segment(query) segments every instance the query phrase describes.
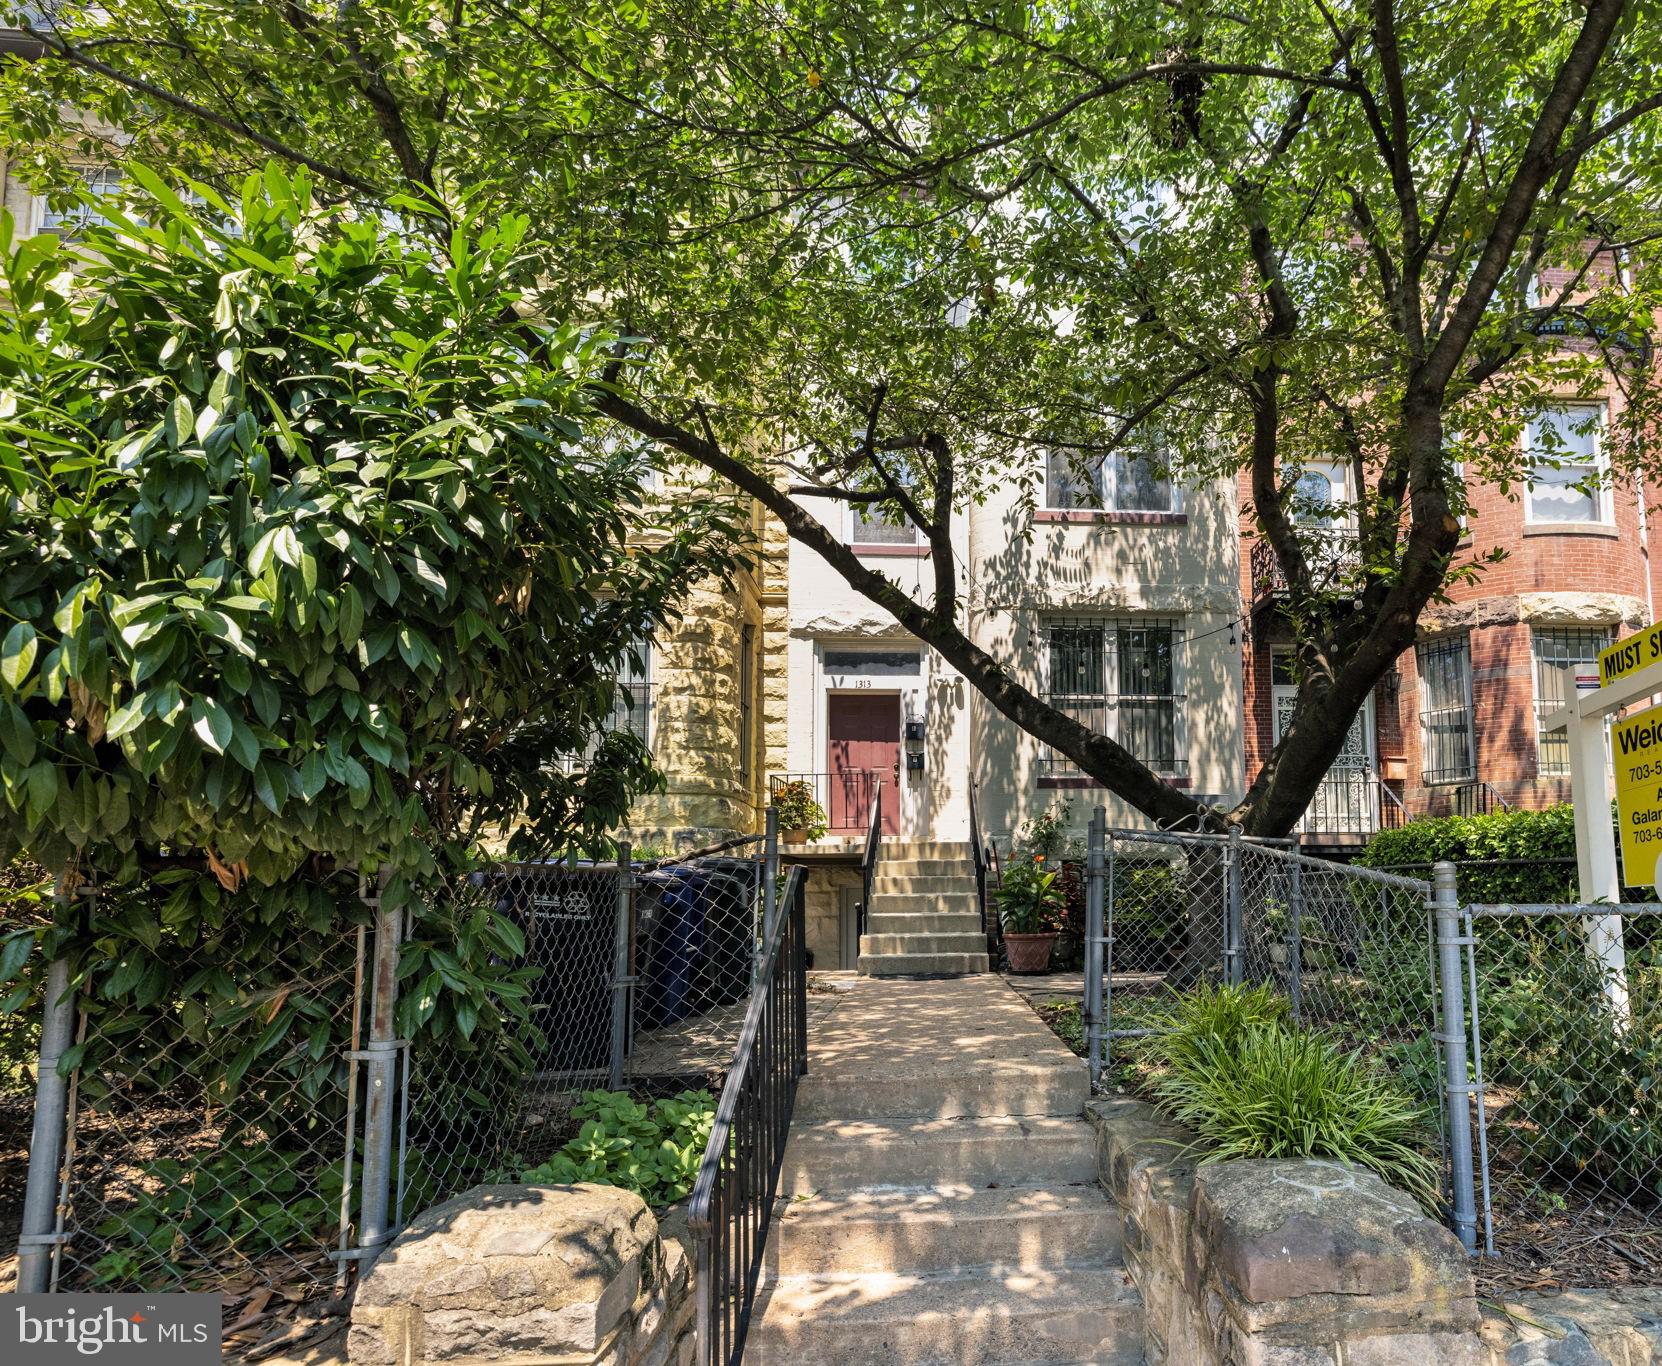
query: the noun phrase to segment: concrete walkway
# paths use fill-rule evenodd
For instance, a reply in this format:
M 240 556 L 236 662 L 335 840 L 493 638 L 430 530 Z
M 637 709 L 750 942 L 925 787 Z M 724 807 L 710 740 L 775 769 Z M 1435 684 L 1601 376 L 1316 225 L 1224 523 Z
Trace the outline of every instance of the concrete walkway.
M 1095 1182 L 1093 1132 L 1081 1116 L 1088 1089 L 1083 1064 L 1058 1042 L 1020 998 L 996 976 L 968 976 L 945 980 L 855 979 L 837 983 L 838 1002 L 810 1034 L 809 1071 L 800 1088 L 767 1255 L 766 1284 L 746 1351 L 746 1361 L 806 1363 L 1139 1362 L 1142 1358 L 1141 1305 L 1122 1266 L 1120 1215 Z

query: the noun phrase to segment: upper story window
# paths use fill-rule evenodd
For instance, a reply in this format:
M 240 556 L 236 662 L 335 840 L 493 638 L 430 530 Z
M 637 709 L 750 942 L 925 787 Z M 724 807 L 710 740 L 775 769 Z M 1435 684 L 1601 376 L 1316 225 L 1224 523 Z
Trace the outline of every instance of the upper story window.
M 1422 770 L 1425 783 L 1471 782 L 1475 777 L 1475 747 L 1473 731 L 1470 653 L 1468 637 L 1462 635 L 1419 644 L 1416 651 L 1421 693 Z
M 1297 525 L 1310 530 L 1341 530 L 1351 524 L 1351 515 L 1348 472 L 1344 466 L 1336 462 L 1308 462 L 1298 470 L 1289 505 L 1290 514 Z
M 1045 506 L 1049 509 L 1072 510 L 1169 513 L 1178 511 L 1179 493 L 1163 467 L 1162 452 L 1157 446 L 1151 448 L 1125 447 L 1106 454 L 1090 454 L 1072 450 L 1050 450 L 1047 455 Z
M 853 505 L 849 507 L 847 543 L 852 545 L 917 546 L 921 540 L 917 527 L 908 519 L 886 520 L 883 512 L 875 505 Z
M 1152 618 L 1056 619 L 1045 627 L 1046 697 L 1050 704 L 1095 731 L 1110 736 L 1159 773 L 1178 775 L 1187 773 L 1186 718 L 1181 656 L 1186 632 L 1179 621 Z M 1040 764 L 1049 773 L 1077 772 L 1076 766 L 1059 753 L 1047 750 Z
M 98 201 L 115 198 L 121 191 L 124 182 L 120 170 L 111 166 L 84 166 L 79 169 L 89 201 L 70 205 L 61 210 L 53 209 L 45 195 L 39 198 L 38 231 L 54 233 L 65 238 L 75 238 L 93 224 L 107 224 L 110 220 L 98 207 Z
M 1608 475 L 1609 465 L 1603 441 L 1604 404 L 1568 404 L 1544 410 L 1528 423 L 1525 431 L 1526 453 L 1534 462 L 1528 476 L 1527 520 L 1534 523 L 1597 524 L 1613 521 Z

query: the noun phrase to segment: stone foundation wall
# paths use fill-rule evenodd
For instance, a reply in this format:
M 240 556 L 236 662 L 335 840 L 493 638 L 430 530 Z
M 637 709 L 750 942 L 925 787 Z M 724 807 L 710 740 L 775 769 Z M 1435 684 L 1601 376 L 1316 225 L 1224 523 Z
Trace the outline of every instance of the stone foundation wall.
M 841 962 L 841 909 L 844 889 L 861 887 L 862 881 L 859 868 L 839 867 L 820 867 L 809 872 L 805 896 L 806 944 L 812 953 L 815 970 L 855 969 L 855 962 Z
M 571 1186 L 482 1185 L 422 1213 L 364 1273 L 353 1305 L 347 1352 L 352 1366 L 414 1366 L 442 1362 L 449 1366 L 594 1366 L 689 1366 L 695 1356 L 695 1305 L 688 1248 L 631 1193 L 590 1183 Z

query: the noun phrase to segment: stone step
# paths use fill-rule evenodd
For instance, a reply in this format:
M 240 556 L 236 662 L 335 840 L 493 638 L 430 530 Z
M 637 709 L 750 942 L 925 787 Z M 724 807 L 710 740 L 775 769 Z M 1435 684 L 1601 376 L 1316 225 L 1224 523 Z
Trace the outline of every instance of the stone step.
M 900 1119 L 944 1119 L 959 1116 L 1081 1116 L 1090 1086 L 1084 1060 L 1070 1056 L 1058 1061 L 977 1057 L 956 1065 L 927 1066 L 898 1059 L 892 1067 L 814 1072 L 811 1055 L 810 1071 L 799 1084 L 794 1114 L 804 1124 L 820 1120 Z
M 892 894 L 943 895 L 976 895 L 976 884 L 973 874 L 913 876 L 892 876 L 884 874 L 874 877 L 872 884 L 873 896 Z
M 877 863 L 875 876 L 880 878 L 961 877 L 974 878 L 973 865 L 967 857 L 961 860 L 955 859 L 925 858 L 918 859 L 881 857 Z
M 880 854 L 886 862 L 889 858 L 912 859 L 942 859 L 961 860 L 968 863 L 972 856 L 971 846 L 968 841 L 949 841 L 884 838 L 880 842 Z
M 870 1188 L 928 1186 L 953 1183 L 984 1188 L 992 1183 L 1068 1185 L 1096 1180 L 1094 1130 L 1083 1118 L 999 1115 L 940 1119 L 836 1119 L 794 1124 L 784 1157 L 779 1189 L 782 1197 Z
M 948 954 L 953 953 L 986 953 L 986 938 L 978 929 L 967 932 L 941 932 L 871 933 L 860 936 L 859 952 L 862 956 L 875 957 Z
M 989 960 L 986 951 L 976 953 L 968 952 L 884 954 L 858 957 L 856 966 L 858 973 L 867 976 L 911 976 L 948 974 L 985 973 L 989 972 Z
M 974 933 L 981 937 L 984 933 L 979 915 L 974 911 L 934 911 L 919 913 L 880 911 L 874 909 L 867 919 L 866 925 L 869 933 L 875 935 L 922 933 Z
M 906 892 L 889 892 L 873 896 L 870 905 L 871 913 L 889 913 L 922 914 L 941 912 L 960 912 L 977 910 L 975 898 L 973 891 L 965 893 L 943 894 L 921 894 Z
M 769 1277 L 795 1277 L 840 1271 L 939 1272 L 993 1265 L 1026 1270 L 1087 1262 L 1106 1264 L 1121 1260 L 1122 1245 L 1120 1213 L 1096 1183 L 1043 1189 L 1028 1186 L 985 1189 L 949 1184 L 924 1190 L 868 1190 L 779 1200 L 765 1247 Z
M 890 1366 L 895 1363 L 987 1363 L 1090 1362 L 1110 1366 L 1131 1366 L 1144 1358 L 1140 1299 L 1121 1267 L 1082 1266 L 1051 1270 L 999 1269 L 946 1275 L 840 1274 L 780 1279 L 764 1291 L 745 1347 L 748 1366 L 813 1363 L 817 1366 Z

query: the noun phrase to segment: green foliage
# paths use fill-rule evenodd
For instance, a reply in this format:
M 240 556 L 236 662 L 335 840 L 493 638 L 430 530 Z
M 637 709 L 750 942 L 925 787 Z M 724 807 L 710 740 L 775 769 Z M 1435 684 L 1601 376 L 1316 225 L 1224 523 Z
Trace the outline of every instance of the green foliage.
M 523 841 L 595 836 L 652 780 L 649 759 L 630 735 L 608 734 L 583 773 L 551 771 L 549 754 L 582 752 L 599 738 L 611 703 L 618 648 L 672 615 L 672 596 L 700 573 L 729 563 L 730 527 L 720 502 L 677 509 L 673 525 L 654 526 L 642 503 L 635 455 L 587 453 L 575 420 L 580 385 L 605 352 L 603 335 L 517 319 L 542 250 L 528 238 L 525 218 L 460 219 L 442 241 L 408 236 L 317 203 L 305 172 L 250 177 L 235 204 L 199 185 L 200 209 L 136 166 L 145 199 L 73 257 L 50 236 L 18 241 L 10 218 L 0 222 L 0 596 L 8 623 L 0 649 L 0 794 L 11 811 L 5 836 L 49 869 L 75 862 L 131 877 L 146 850 L 197 851 L 228 881 L 282 882 L 311 857 L 430 875 L 438 850 L 485 824 L 527 823 Z M 648 530 L 654 547 L 636 554 L 629 540 Z
M 1214 1043 L 1233 1051 L 1251 1028 L 1285 1024 L 1290 1016 L 1290 1003 L 1268 986 L 1215 985 L 1202 982 L 1180 993 L 1172 993 L 1164 1030 L 1156 1043 L 1161 1056 L 1176 1067 L 1195 1067 L 1203 1051 Z
M 1028 934 L 1059 930 L 1066 908 L 1065 898 L 1058 871 L 1048 871 L 1043 866 L 1043 854 L 1013 860 L 1005 866 L 999 885 L 993 894 L 1002 926 L 1006 933 Z
M 520 1173 L 523 1182 L 563 1184 L 593 1182 L 633 1191 L 655 1209 L 684 1198 L 694 1185 L 714 1120 L 716 1100 L 706 1091 L 688 1091 L 647 1104 L 636 1102 L 623 1092 L 590 1091 L 571 1112 L 583 1124 L 578 1134 L 547 1162 Z
M 771 803 L 778 812 L 779 830 L 802 830 L 810 840 L 821 838 L 828 828 L 826 811 L 814 797 L 812 786 L 804 780 L 792 780 L 782 785 L 771 797 Z
M 1012 861 L 1042 855 L 1046 860 L 1056 864 L 1078 841 L 1071 835 L 1069 825 L 1072 807 L 1072 799 L 1064 799 L 1049 805 L 1024 823 L 1012 843 Z
M 1432 1118 L 1361 1050 L 1348 1051 L 1323 1033 L 1296 1031 L 1279 1022 L 1252 1022 L 1230 1038 L 1215 1033 L 1192 1035 L 1185 1046 L 1169 1055 L 1169 1066 L 1154 1085 L 1158 1100 L 1171 1117 L 1195 1133 L 1209 1160 L 1232 1158 L 1326 1158 L 1365 1168 L 1416 1197 L 1428 1211 L 1436 1209 L 1439 1185 L 1438 1167 L 1420 1148 Z M 1231 1011 L 1220 1023 L 1238 1024 L 1242 1016 Z
M 146 1165 L 136 1176 L 137 1198 L 98 1223 L 94 1231 L 111 1246 L 90 1268 L 93 1286 L 130 1285 L 163 1273 L 193 1285 L 193 1277 L 230 1264 L 249 1264 L 302 1240 L 323 1241 L 338 1227 L 342 1172 L 339 1160 L 329 1161 L 315 1152 L 289 1152 L 258 1142 L 222 1145 L 181 1159 L 165 1158 Z
M 1431 864 L 1447 859 L 1460 865 L 1458 885 L 1462 898 L 1469 901 L 1524 903 L 1571 902 L 1578 900 L 1573 807 L 1563 804 L 1540 811 L 1504 811 L 1475 816 L 1453 816 L 1416 820 L 1394 830 L 1383 830 L 1374 835 L 1355 860 L 1366 867 L 1403 870 L 1412 876 L 1429 878 Z M 1490 862 L 1501 866 L 1470 866 Z
M 1478 958 L 1485 1069 L 1492 1094 L 1501 1102 L 1497 1118 L 1503 1144 L 1512 1145 L 1530 1175 L 1625 1197 L 1662 1198 L 1662 950 L 1655 943 L 1629 953 L 1627 967 L 1628 1019 L 1621 1023 L 1607 1002 L 1605 977 L 1589 956 L 1578 924 L 1557 922 L 1500 937 L 1510 926 L 1482 926 Z
M 33 1072 L 38 1053 L 39 1015 L 35 1007 L 42 984 L 44 965 L 33 949 L 50 925 L 50 883 L 35 866 L 18 861 L 0 870 L 0 1098 L 32 1095 Z

